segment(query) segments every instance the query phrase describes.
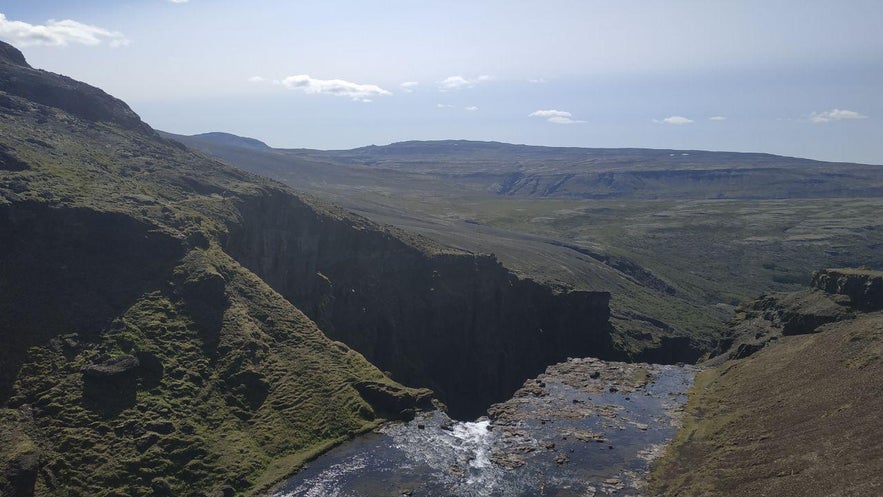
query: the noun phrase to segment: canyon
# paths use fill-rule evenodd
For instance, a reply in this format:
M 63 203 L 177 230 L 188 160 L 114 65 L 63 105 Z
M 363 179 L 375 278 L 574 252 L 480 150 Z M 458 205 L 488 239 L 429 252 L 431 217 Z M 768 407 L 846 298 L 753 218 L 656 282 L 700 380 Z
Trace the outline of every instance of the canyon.
M 0 169 L 0 337 L 5 345 L 0 353 L 0 429 L 3 495 L 191 495 L 252 493 L 287 475 L 315 453 L 389 419 L 413 417 L 415 410 L 431 407 L 429 385 L 457 416 L 470 416 L 511 394 L 527 378 L 571 354 L 612 356 L 607 293 L 554 288 L 514 275 L 492 257 L 443 248 L 425 239 L 374 223 L 340 209 L 296 195 L 286 187 L 234 169 L 158 136 L 120 101 L 88 85 L 30 67 L 18 51 L 4 43 L 0 66 L 2 162 Z
M 800 495 L 819 481 L 866 496 L 880 489 L 879 447 L 871 434 L 879 405 L 881 274 L 869 268 L 815 270 L 846 265 L 882 268 L 881 166 L 812 161 L 768 155 L 669 150 L 553 148 L 466 141 L 410 142 L 344 151 L 274 150 L 259 141 L 221 133 L 188 137 L 155 131 L 123 102 L 92 86 L 30 66 L 17 49 L 0 41 L 0 406 L 0 494 L 12 496 L 245 496 L 298 488 L 328 456 L 377 440 L 405 440 L 412 446 L 468 442 L 467 458 L 431 468 L 443 488 L 503 494 L 514 484 L 527 495 L 572 459 L 573 485 L 585 491 L 667 494 L 754 495 L 769 483 L 784 495 Z M 613 458 L 599 483 L 587 484 L 599 451 Z M 497 487 L 460 487 L 480 468 Z

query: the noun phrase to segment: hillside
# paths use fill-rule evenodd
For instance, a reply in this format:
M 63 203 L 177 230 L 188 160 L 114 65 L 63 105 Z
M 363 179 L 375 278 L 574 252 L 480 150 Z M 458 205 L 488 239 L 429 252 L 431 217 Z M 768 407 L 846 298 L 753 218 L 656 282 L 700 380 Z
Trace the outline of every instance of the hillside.
M 410 174 L 453 182 L 472 191 L 511 196 L 548 197 L 566 199 L 778 199 L 882 196 L 883 188 L 880 166 L 848 163 L 835 163 L 757 153 L 714 152 L 697 150 L 573 148 L 532 146 L 501 143 L 450 140 L 404 142 L 345 150 L 280 149 L 272 151 L 273 157 L 287 159 L 290 165 L 302 167 L 310 161 L 336 165 L 317 172 L 325 182 L 351 182 L 347 177 L 356 171 L 394 177 L 398 174 Z M 242 146 L 223 133 L 174 138 L 221 156 L 235 154 L 229 147 Z M 246 167 L 274 168 L 269 157 L 255 157 Z
M 754 343 L 755 335 L 768 337 L 766 342 L 752 348 L 737 346 L 729 356 L 734 358 L 699 374 L 689 397 L 685 426 L 653 474 L 653 483 L 659 495 L 753 496 L 758 495 L 800 496 L 809 495 L 876 496 L 883 490 L 883 448 L 878 441 L 879 412 L 883 405 L 880 381 L 883 365 L 883 272 L 860 270 L 828 270 L 817 273 L 811 290 L 799 294 L 766 296 L 744 307 L 734 326 L 744 337 L 745 343 Z
M 450 249 L 296 194 L 284 186 L 232 168 L 160 137 L 122 102 L 91 86 L 29 67 L 17 50 L 0 42 L 0 241 L 0 429 L 0 485 L 3 495 L 248 495 L 288 474 L 311 455 L 388 419 L 413 416 L 414 409 L 429 406 L 430 391 L 400 384 L 433 388 L 455 415 L 470 416 L 511 394 L 523 381 L 569 355 L 623 356 L 611 337 L 607 293 L 550 287 L 512 274 L 493 257 Z
M 715 349 L 736 304 L 764 292 L 796 290 L 807 284 L 816 268 L 855 265 L 883 268 L 883 223 L 877 213 L 883 208 L 883 166 L 831 163 L 763 154 L 671 150 L 555 148 L 468 141 L 409 142 L 339 151 L 245 148 L 205 136 L 188 137 L 166 135 L 243 169 L 282 181 L 300 191 L 320 195 L 376 221 L 395 225 L 424 235 L 448 247 L 493 254 L 518 273 L 531 278 L 587 290 L 610 292 L 614 340 L 635 359 L 674 361 L 696 359 L 696 353 L 675 357 L 649 353 L 662 337 L 687 337 L 694 351 Z

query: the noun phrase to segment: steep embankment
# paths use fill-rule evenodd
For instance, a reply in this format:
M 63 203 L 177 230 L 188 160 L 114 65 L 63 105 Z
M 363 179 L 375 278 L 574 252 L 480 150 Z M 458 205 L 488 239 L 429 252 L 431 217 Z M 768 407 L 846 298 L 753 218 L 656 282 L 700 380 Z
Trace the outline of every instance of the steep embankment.
M 158 138 L 125 104 L 81 83 L 30 68 L 14 48 L 0 45 L 0 300 L 0 495 L 242 495 L 282 477 L 315 452 L 428 401 L 429 391 L 403 388 L 346 345 L 331 341 L 300 311 L 222 251 L 217 242 L 237 218 L 234 199 L 241 195 L 288 194 Z
M 609 293 L 557 290 L 513 276 L 492 257 L 441 250 L 425 240 L 408 243 L 401 232 L 377 229 L 369 222 L 346 216 L 329 217 L 292 196 L 275 195 L 248 199 L 238 207 L 242 220 L 231 228 L 225 246 L 229 253 L 305 312 L 331 337 L 351 345 L 380 367 L 393 372 L 396 380 L 432 387 L 456 417 L 478 417 L 492 403 L 506 399 L 527 378 L 544 370 L 547 365 L 570 356 L 618 356 L 611 344 L 608 307 Z
M 825 270 L 814 275 L 813 290 L 798 296 L 768 296 L 746 307 L 736 328 L 756 332 L 759 338 L 776 336 L 765 346 L 753 342 L 754 335 L 742 343 L 755 343 L 756 347 L 737 346 L 735 356 L 748 358 L 730 360 L 699 375 L 689 397 L 685 426 L 655 471 L 653 482 L 658 495 L 783 496 L 878 496 L 883 490 L 883 447 L 879 434 L 879 415 L 883 402 L 883 272 L 859 270 Z
M 17 50 L 0 42 L 0 287 L 0 458 L 0 491 L 5 495 L 242 495 L 280 478 L 318 450 L 389 418 L 407 416 L 428 402 L 429 391 L 406 388 L 390 379 L 352 348 L 329 339 L 295 305 L 303 308 L 335 337 L 345 338 L 399 377 L 439 388 L 448 402 L 466 412 L 504 396 L 549 363 L 577 354 L 609 354 L 607 293 L 557 291 L 513 276 L 491 257 L 440 251 L 426 242 L 294 195 L 286 187 L 242 173 L 157 136 L 123 103 L 86 84 L 30 68 Z

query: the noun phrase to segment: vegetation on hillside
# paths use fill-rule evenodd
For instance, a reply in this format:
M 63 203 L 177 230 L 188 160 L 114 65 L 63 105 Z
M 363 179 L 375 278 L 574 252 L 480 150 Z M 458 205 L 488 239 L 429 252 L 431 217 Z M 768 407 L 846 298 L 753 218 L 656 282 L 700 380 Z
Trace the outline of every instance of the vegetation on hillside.
M 808 283 L 812 272 L 821 267 L 859 265 L 883 268 L 883 223 L 877 213 L 883 208 L 883 166 L 824 162 L 761 154 L 667 150 L 558 148 L 462 141 L 407 142 L 342 151 L 256 149 L 241 146 L 227 136 L 222 139 L 207 134 L 191 137 L 166 135 L 212 154 L 243 169 L 280 180 L 297 189 L 326 197 L 367 217 L 418 232 L 447 246 L 496 255 L 505 265 L 528 277 L 579 289 L 609 291 L 617 348 L 638 359 L 664 361 L 674 358 L 651 352 L 662 346 L 662 338 L 687 340 L 695 350 L 714 351 L 727 344 L 721 339 L 736 304 L 765 292 L 795 290 Z
M 347 345 L 328 339 L 310 319 L 221 249 L 230 226 L 239 221 L 237 206 L 245 196 L 292 195 L 282 187 L 244 174 L 159 138 L 123 104 L 96 89 L 28 67 L 22 60 L 0 59 L 0 283 L 0 477 L 0 494 L 87 496 L 160 495 L 246 495 L 272 484 L 327 447 L 428 402 L 430 391 L 399 386 Z M 84 114 L 75 100 L 80 97 L 101 102 Z M 337 209 L 314 206 L 328 216 L 341 216 Z M 24 91 L 16 82 L 36 82 Z
M 765 494 L 787 496 L 824 495 L 876 496 L 883 487 L 883 450 L 876 435 L 883 398 L 879 389 L 883 368 L 883 272 L 835 270 L 834 278 L 845 282 L 839 289 L 815 290 L 795 300 L 786 295 L 777 297 L 779 304 L 770 305 L 769 298 L 757 302 L 765 311 L 752 313 L 750 306 L 744 331 L 753 335 L 769 327 L 779 327 L 779 335 L 755 352 L 741 350 L 746 356 L 700 372 L 689 395 L 684 425 L 663 459 L 656 464 L 652 480 L 654 495 L 752 496 Z M 838 319 L 823 324 L 830 308 L 841 308 Z M 876 282 L 858 281 L 867 274 L 875 275 Z M 860 290 L 858 298 L 843 298 L 855 290 Z

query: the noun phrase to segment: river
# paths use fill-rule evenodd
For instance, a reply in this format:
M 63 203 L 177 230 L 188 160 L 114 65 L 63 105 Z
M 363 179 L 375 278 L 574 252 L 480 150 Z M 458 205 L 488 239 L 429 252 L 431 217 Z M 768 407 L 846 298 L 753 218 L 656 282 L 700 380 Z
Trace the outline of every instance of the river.
M 490 416 L 473 421 L 453 421 L 440 411 L 424 413 L 408 423 L 390 423 L 376 431 L 336 447 L 309 464 L 277 489 L 273 497 L 463 496 L 474 497 L 643 495 L 649 463 L 676 434 L 680 415 L 696 370 L 691 367 L 620 363 L 586 359 L 572 359 L 550 367 L 536 379 L 528 380 L 512 399 L 489 409 Z

